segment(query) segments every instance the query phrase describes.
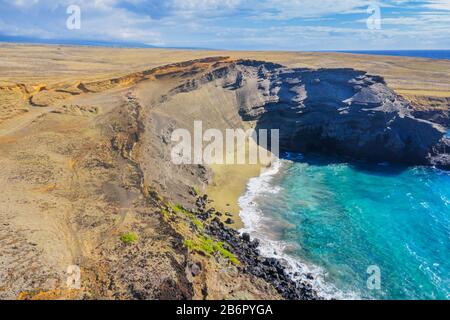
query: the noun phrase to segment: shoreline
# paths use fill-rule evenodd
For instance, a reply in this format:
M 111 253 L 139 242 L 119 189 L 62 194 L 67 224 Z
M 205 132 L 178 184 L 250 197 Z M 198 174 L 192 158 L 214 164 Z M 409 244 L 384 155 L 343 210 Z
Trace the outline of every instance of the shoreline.
M 247 190 L 239 199 L 239 204 L 241 208 L 241 218 L 245 227 L 238 231 L 242 234 L 248 234 L 251 239 L 257 239 L 259 245 L 258 249 L 261 256 L 267 259 L 272 259 L 279 262 L 288 276 L 295 282 L 299 283 L 308 284 L 316 293 L 319 299 L 337 299 L 352 300 L 361 298 L 356 292 L 345 292 L 336 287 L 333 283 L 328 282 L 325 278 L 327 271 L 321 267 L 286 252 L 286 249 L 296 244 L 286 242 L 278 237 L 279 235 L 270 231 L 266 226 L 271 225 L 271 221 L 275 222 L 271 216 L 261 210 L 258 204 L 258 198 L 261 196 L 275 196 L 282 191 L 282 187 L 274 183 L 273 179 L 282 173 L 290 164 L 291 160 L 304 158 L 301 154 L 286 153 L 286 158 L 276 158 L 273 162 L 271 166 L 262 171 L 260 176 L 251 178 L 247 184 Z
M 261 165 L 214 165 L 210 167 L 214 173 L 213 183 L 206 188 L 206 193 L 212 202 L 207 209 L 213 208 L 226 214 L 221 219 L 223 223 L 229 218 L 233 219 L 233 223 L 227 223 L 228 226 L 236 230 L 241 230 L 244 226 L 240 213 L 242 209 L 239 204 L 239 199 L 246 194 L 248 182 L 253 178 L 259 177 L 262 173 L 264 169 Z
M 281 160 L 276 163 L 269 169 L 263 172 L 261 176 L 249 180 L 247 191 L 239 200 L 242 209 L 241 213 L 245 228 L 239 230 L 239 234 L 248 234 L 250 239 L 258 241 L 258 250 L 260 255 L 267 259 L 273 259 L 281 264 L 286 272 L 293 280 L 302 283 L 308 283 L 317 294 L 320 299 L 355 300 L 366 299 L 372 299 L 363 295 L 364 291 L 357 287 L 350 289 L 337 286 L 339 282 L 330 281 L 327 277 L 328 272 L 333 269 L 316 265 L 308 259 L 298 256 L 290 254 L 286 249 L 291 245 L 295 245 L 295 242 L 285 242 L 278 232 L 271 232 L 272 228 L 266 226 L 271 226 L 276 222 L 284 220 L 278 220 L 278 215 L 265 210 L 267 208 L 261 199 L 273 194 L 276 198 L 278 192 L 282 190 L 282 185 L 277 178 L 285 176 L 284 170 L 290 167 L 289 160 L 298 159 L 295 154 L 288 154 L 285 159 L 288 161 Z M 437 168 L 426 167 L 430 170 L 444 173 L 448 173 L 448 171 Z M 305 247 L 306 250 L 310 249 L 315 247 Z M 279 197 L 283 198 L 282 193 Z
M 233 218 L 237 223 L 229 225 L 223 222 L 229 217 L 225 215 L 214 218 L 209 228 L 209 232 L 217 238 L 230 244 L 234 252 L 245 265 L 244 271 L 264 279 L 275 286 L 281 295 L 287 299 L 311 299 L 316 300 L 337 298 L 340 292 L 322 281 L 322 274 L 321 269 L 298 260 L 283 252 L 285 247 L 281 242 L 272 240 L 270 236 L 259 233 L 257 226 L 261 216 L 249 208 L 255 208 L 253 200 L 254 196 L 268 187 L 273 176 L 280 172 L 283 166 L 282 159 L 276 158 L 269 167 L 258 166 L 260 174 L 254 175 L 255 171 L 250 170 L 245 166 L 230 166 L 225 170 L 221 166 L 212 168 L 215 174 L 221 175 L 225 172 L 240 177 L 235 181 L 226 183 L 220 190 L 224 193 L 238 183 L 243 191 L 239 196 L 227 194 L 228 199 L 234 198 L 239 209 L 238 214 L 233 214 Z M 219 212 L 225 213 L 217 208 L 215 200 L 212 204 Z M 248 216 L 241 216 L 242 212 Z M 209 199 L 213 200 L 207 192 Z
M 261 217 L 258 213 L 253 201 L 255 196 L 260 192 L 267 189 L 273 176 L 280 172 L 283 166 L 282 159 L 276 158 L 268 168 L 261 165 L 230 165 L 210 166 L 214 173 L 214 179 L 212 185 L 207 190 L 208 199 L 213 200 L 211 207 L 222 213 L 228 212 L 232 214 L 233 224 L 224 223 L 230 216 L 225 214 L 220 217 L 216 217 L 211 226 L 211 232 L 220 239 L 229 242 L 238 256 L 245 262 L 247 271 L 259 277 L 266 277 L 261 271 L 266 267 L 270 268 L 275 267 L 280 276 L 284 277 L 287 282 L 292 284 L 285 287 L 277 282 L 269 275 L 266 280 L 272 283 L 280 289 L 280 293 L 285 294 L 286 287 L 289 290 L 298 285 L 301 292 L 311 292 L 313 299 L 331 299 L 335 296 L 330 294 L 330 290 L 322 290 L 326 286 L 320 279 L 321 272 L 316 268 L 285 254 L 283 244 L 266 237 L 258 232 L 257 226 Z M 232 201 L 229 205 L 224 207 L 228 210 L 222 211 L 223 203 Z M 242 240 L 249 243 L 248 248 L 241 246 Z M 261 263 L 261 259 L 270 262 L 269 266 Z M 229 241 L 236 237 L 238 241 Z M 289 298 L 295 298 L 295 294 Z M 213 195 L 209 193 L 212 189 Z M 230 211 L 237 208 L 237 211 Z M 225 175 L 229 179 L 224 179 Z M 278 190 L 274 190 L 274 195 Z
M 225 214 L 221 220 L 227 225 L 235 230 L 239 230 L 243 228 L 244 224 L 241 218 L 240 213 L 242 209 L 239 204 L 239 200 L 246 192 L 249 181 L 253 178 L 259 177 L 267 167 L 259 163 L 260 164 L 245 164 L 241 165 L 237 164 L 232 165 L 222 164 L 221 165 L 215 164 L 209 165 L 209 167 L 213 173 L 213 178 L 212 183 L 207 186 L 205 192 L 212 201 L 208 208 L 209 209 L 213 208 Z M 233 223 L 225 223 L 230 218 Z M 252 139 L 250 144 L 256 144 Z M 257 144 L 256 148 L 260 148 Z

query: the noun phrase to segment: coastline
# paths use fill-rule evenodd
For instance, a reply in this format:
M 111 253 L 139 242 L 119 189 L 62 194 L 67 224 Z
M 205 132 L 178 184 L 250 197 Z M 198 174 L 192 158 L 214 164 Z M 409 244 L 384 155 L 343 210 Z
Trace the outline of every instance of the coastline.
M 228 225 L 234 229 L 237 230 L 241 229 L 244 225 L 240 215 L 241 209 L 239 205 L 239 199 L 246 191 L 248 181 L 253 178 L 258 177 L 261 173 L 262 167 L 259 165 L 214 165 L 210 167 L 214 173 L 213 183 L 207 187 L 206 193 L 209 199 L 213 200 L 210 206 L 221 212 L 230 213 L 231 217 L 226 216 L 222 217 L 224 222 L 228 217 L 232 219 L 234 223 Z
M 274 156 L 269 166 L 261 164 L 249 165 L 221 165 L 213 164 L 208 166 L 213 174 L 212 182 L 207 186 L 205 194 L 210 201 L 206 208 L 213 211 L 216 215 L 207 229 L 209 233 L 221 240 L 227 242 L 243 264 L 243 271 L 265 280 L 272 284 L 285 299 L 292 300 L 302 299 L 313 300 L 332 299 L 338 297 L 346 297 L 342 294 L 336 294 L 338 290 L 324 282 L 322 278 L 323 271 L 313 265 L 309 265 L 290 256 L 284 252 L 286 245 L 280 241 L 275 241 L 263 232 L 258 232 L 258 226 L 263 217 L 257 208 L 257 204 L 253 200 L 261 192 L 268 191 L 272 194 L 276 194 L 279 190 L 275 188 L 271 190 L 271 179 L 280 172 L 286 163 L 278 157 Z M 354 299 L 354 296 L 346 295 L 350 299 Z
M 289 255 L 284 252 L 288 245 L 279 240 L 272 239 L 269 233 L 262 231 L 264 224 L 264 217 L 258 208 L 254 200 L 261 193 L 267 192 L 274 195 L 280 190 L 270 184 L 275 175 L 279 174 L 286 164 L 284 160 L 275 158 L 271 166 L 267 167 L 260 165 L 251 166 L 245 165 L 230 165 L 210 166 L 214 173 L 214 183 L 208 189 L 213 194 L 207 193 L 209 199 L 213 200 L 212 206 L 219 211 L 232 213 L 232 218 L 236 223 L 230 224 L 223 223 L 229 216 L 218 217 L 223 226 L 214 225 L 213 229 L 224 230 L 230 229 L 234 234 L 249 235 L 249 239 L 256 241 L 258 253 L 261 257 L 277 263 L 287 277 L 294 283 L 303 284 L 316 292 L 318 299 L 331 299 L 338 298 L 357 299 L 356 295 L 343 293 L 331 285 L 325 282 L 323 278 L 324 271 L 317 267 Z M 222 211 L 221 205 L 226 202 L 216 201 L 222 197 L 231 205 L 226 207 L 226 211 Z M 249 269 L 261 267 L 259 263 L 246 261 Z M 230 243 L 238 253 L 242 250 L 239 245 Z M 236 193 L 236 188 L 240 190 L 240 194 Z M 221 186 L 216 191 L 216 186 Z M 243 257 L 248 256 L 248 251 Z
M 309 262 L 288 253 L 289 249 L 295 244 L 283 241 L 277 233 L 267 226 L 276 225 L 278 221 L 276 221 L 268 214 L 262 211 L 257 203 L 260 197 L 276 196 L 283 190 L 280 186 L 274 183 L 273 179 L 280 175 L 290 166 L 291 160 L 303 158 L 302 155 L 293 153 L 286 153 L 282 159 L 276 157 L 271 166 L 263 170 L 260 176 L 251 178 L 247 183 L 246 191 L 238 200 L 241 209 L 240 216 L 243 222 L 244 227 L 238 231 L 242 234 L 249 234 L 252 239 L 257 239 L 259 244 L 258 248 L 261 256 L 269 259 L 273 259 L 280 262 L 288 276 L 295 282 L 300 283 L 307 283 L 317 294 L 320 299 L 340 299 L 351 300 L 360 299 L 359 293 L 353 292 L 343 292 L 325 279 L 327 271 Z
M 334 279 L 333 272 L 334 268 L 314 264 L 314 259 L 304 258 L 302 253 L 298 256 L 292 253 L 292 247 L 297 245 L 277 231 L 277 222 L 284 221 L 281 214 L 277 211 L 278 206 L 271 206 L 264 199 L 272 199 L 270 203 L 281 204 L 280 199 L 286 200 L 285 187 L 291 184 L 283 182 L 289 173 L 295 172 L 295 164 L 289 164 L 291 159 L 300 159 L 297 154 L 286 154 L 270 168 L 266 170 L 259 176 L 249 180 L 246 193 L 239 200 L 242 220 L 245 227 L 238 231 L 242 234 L 248 234 L 250 239 L 257 239 L 259 244 L 258 249 L 262 257 L 279 261 L 291 278 L 302 283 L 308 283 L 321 299 L 355 300 L 375 298 L 372 295 L 368 296 L 364 289 L 359 287 L 345 288 L 340 285 L 339 278 Z M 304 250 L 310 251 L 321 246 L 305 246 Z M 416 257 L 418 249 L 412 250 L 407 246 L 409 252 Z M 391 286 L 389 291 L 383 292 L 382 299 L 384 294 L 393 294 L 394 290 Z M 446 174 L 446 170 L 434 169 L 429 170 L 437 170 L 439 175 Z M 422 172 L 422 167 L 417 167 L 418 172 Z M 448 204 L 447 198 L 440 198 Z M 425 201 L 421 206 L 428 206 Z M 342 244 L 339 248 L 346 248 Z M 302 212 L 303 217 L 307 215 Z M 309 192 L 305 189 L 304 193 Z M 417 170 L 412 168 L 413 172 Z M 274 209 L 273 213 L 270 208 Z M 432 214 L 433 219 L 436 219 Z
M 233 223 L 225 223 L 230 227 L 236 230 L 242 229 L 244 226 L 243 222 L 240 216 L 241 208 L 239 204 L 239 200 L 246 192 L 248 182 L 253 178 L 258 177 L 264 172 L 265 168 L 262 164 L 246 164 L 242 165 L 236 164 L 232 165 L 222 164 L 213 164 L 209 166 L 213 173 L 213 180 L 211 184 L 207 186 L 206 193 L 212 202 L 208 207 L 208 209 L 213 208 L 226 214 L 221 219 L 223 223 L 230 217 Z M 249 140 L 252 144 L 256 144 L 253 140 Z

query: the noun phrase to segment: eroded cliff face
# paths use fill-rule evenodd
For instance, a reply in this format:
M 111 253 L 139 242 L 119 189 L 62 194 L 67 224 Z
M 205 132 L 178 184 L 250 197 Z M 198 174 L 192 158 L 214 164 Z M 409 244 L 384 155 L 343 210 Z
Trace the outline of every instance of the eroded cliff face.
M 435 165 L 448 169 L 450 160 L 448 154 L 450 143 L 443 125 L 448 124 L 448 113 L 444 110 L 422 111 L 417 104 L 413 105 L 388 87 L 382 77 L 369 75 L 365 72 L 351 69 L 289 69 L 277 64 L 246 60 L 234 62 L 216 69 L 200 78 L 188 81 L 171 92 L 171 96 L 197 90 L 209 83 L 214 82 L 225 90 L 234 92 L 239 113 L 243 120 L 256 122 L 256 129 L 280 129 L 280 146 L 282 150 L 294 152 L 314 152 L 373 162 L 389 162 L 410 165 Z
M 272 129 L 280 129 L 280 145 L 283 151 L 304 152 L 317 152 L 373 162 L 390 162 L 411 165 L 435 165 L 448 168 L 450 163 L 448 152 L 450 144 L 449 139 L 445 137 L 446 129 L 440 125 L 417 117 L 432 118 L 426 113 L 419 114 L 412 105 L 388 87 L 382 78 L 351 69 L 290 69 L 277 65 L 251 61 L 241 61 L 231 67 L 225 79 L 224 88 L 235 91 L 243 120 L 257 121 L 257 128 Z M 441 123 L 445 123 L 446 113 L 437 114 Z

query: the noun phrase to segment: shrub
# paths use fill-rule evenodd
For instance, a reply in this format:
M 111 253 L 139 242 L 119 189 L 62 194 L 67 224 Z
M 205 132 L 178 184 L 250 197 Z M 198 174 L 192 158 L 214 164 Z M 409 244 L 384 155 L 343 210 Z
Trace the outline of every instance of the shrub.
M 204 225 L 203 224 L 200 220 L 196 218 L 195 214 L 185 209 L 183 206 L 179 205 L 170 205 L 170 206 L 175 213 L 184 215 L 188 217 L 191 221 L 197 228 L 200 232 L 201 231 L 204 229 Z
M 121 241 L 125 244 L 132 244 L 138 241 L 138 235 L 132 232 L 127 232 L 129 233 L 122 234 L 120 238 Z
M 213 254 L 218 253 L 235 265 L 239 265 L 240 263 L 236 256 L 226 249 L 224 248 L 225 244 L 221 242 L 215 243 L 210 237 L 202 236 L 197 239 L 193 240 L 185 240 L 184 245 L 191 251 L 195 251 L 200 252 L 210 257 Z

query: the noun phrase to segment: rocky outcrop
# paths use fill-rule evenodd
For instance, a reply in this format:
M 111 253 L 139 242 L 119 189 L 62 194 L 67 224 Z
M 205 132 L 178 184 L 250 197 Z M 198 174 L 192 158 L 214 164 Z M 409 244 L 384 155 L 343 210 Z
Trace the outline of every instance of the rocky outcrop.
M 250 235 L 245 233 L 241 236 L 237 230 L 226 227 L 216 216 L 207 227 L 208 233 L 229 244 L 231 248 L 230 250 L 237 255 L 242 265 L 241 266 L 242 271 L 256 277 L 261 278 L 274 286 L 274 287 L 283 298 L 290 300 L 319 300 L 319 296 L 310 283 L 305 280 L 294 280 L 292 276 L 280 260 L 273 258 L 266 258 L 261 255 L 259 249 L 259 240 L 255 239 L 251 240 Z M 312 277 L 312 275 L 303 275 L 306 277 Z
M 222 65 L 199 77 L 191 79 L 171 91 L 164 100 L 181 93 L 197 90 L 208 83 L 215 82 L 222 85 L 224 89 L 235 92 L 237 105 L 243 120 L 257 122 L 256 129 L 280 129 L 280 147 L 282 151 L 299 152 L 316 152 L 372 162 L 389 162 L 410 165 L 437 165 L 444 168 L 449 168 L 448 155 L 449 140 L 444 126 L 448 123 L 448 112 L 442 109 L 420 113 L 419 107 L 408 101 L 388 87 L 383 78 L 353 69 L 320 69 L 316 70 L 303 68 L 290 69 L 278 64 L 247 60 L 242 60 Z
M 437 165 L 448 168 L 450 164 L 448 154 L 449 139 L 445 137 L 446 129 L 435 123 L 415 117 L 411 105 L 387 86 L 383 78 L 351 69 L 288 69 L 278 65 L 247 61 L 243 61 L 236 64 L 230 72 L 226 82 L 225 87 L 236 91 L 241 116 L 246 120 L 257 120 L 257 128 L 272 129 L 280 129 L 280 146 L 282 150 L 300 152 L 316 152 L 347 157 L 374 162 L 390 162 L 411 165 Z

